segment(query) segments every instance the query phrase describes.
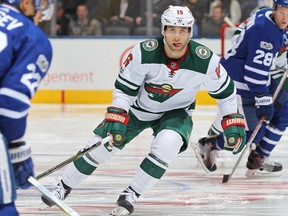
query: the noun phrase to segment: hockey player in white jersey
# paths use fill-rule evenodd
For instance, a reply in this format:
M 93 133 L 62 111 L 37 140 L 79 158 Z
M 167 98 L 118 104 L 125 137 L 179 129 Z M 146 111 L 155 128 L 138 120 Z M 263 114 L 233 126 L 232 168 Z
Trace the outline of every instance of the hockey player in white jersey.
M 43 12 L 50 7 L 51 0 L 2 0 L 0 6 L 0 18 L 1 22 L 0 29 L 0 215 L 15 216 L 19 215 L 14 203 L 16 198 L 16 188 L 27 189 L 30 185 L 26 178 L 34 175 L 33 166 L 33 162 L 31 158 L 31 150 L 24 138 L 26 128 L 28 112 L 30 107 L 30 100 L 34 95 L 41 81 L 45 76 L 49 68 L 52 56 L 52 47 L 47 37 L 40 28 L 35 25 L 31 19 L 26 16 L 33 17 L 37 11 Z
M 260 10 L 246 21 L 239 33 L 230 51 L 221 59 L 221 63 L 235 83 L 237 89 L 238 111 L 244 115 L 247 122 L 247 140 L 249 138 L 258 123 L 260 118 L 264 115 L 265 121 L 253 142 L 257 145 L 255 150 L 251 151 L 246 165 L 248 169 L 246 173 L 247 177 L 258 175 L 276 173 L 282 171 L 282 164 L 272 161 L 269 157 L 271 153 L 281 138 L 288 124 L 288 114 L 287 91 L 281 90 L 274 104 L 272 98 L 278 83 L 276 77 L 277 69 L 271 67 L 274 59 L 280 49 L 284 44 L 284 39 L 287 25 L 288 25 L 288 0 L 274 0 L 273 8 Z M 216 135 L 218 136 L 206 137 L 199 140 L 199 146 L 200 154 L 205 165 L 211 172 L 217 170 L 216 161 L 217 151 L 224 149 L 224 141 L 220 124 L 220 115 L 218 114 L 207 135 Z M 285 54 L 284 61 L 279 62 L 280 58 L 274 63 L 285 70 L 287 61 Z M 273 80 L 270 76 L 275 74 Z
M 95 171 L 95 169 L 112 157 L 117 151 L 122 150 L 130 141 L 147 128 L 152 128 L 154 138 L 151 144 L 151 150 L 143 160 L 130 184 L 120 195 L 116 203 L 117 205 L 110 215 L 130 215 L 134 209 L 134 202 L 143 194 L 153 187 L 161 178 L 167 170 L 169 165 L 177 156 L 187 148 L 193 124 L 191 116 L 196 102 L 196 94 L 203 83 L 212 98 L 216 98 L 221 111 L 223 125 L 226 136 L 238 141 L 240 145 L 244 144 L 246 139 L 244 119 L 242 115 L 237 113 L 237 107 L 235 94 L 236 90 L 233 82 L 219 62 L 220 58 L 209 49 L 203 45 L 191 40 L 194 18 L 188 7 L 174 6 L 169 6 L 162 16 L 162 36 L 141 42 L 134 47 L 123 64 L 115 82 L 112 105 L 108 107 L 103 121 L 94 130 L 94 135 L 87 145 L 94 144 L 109 134 L 113 137 L 112 142 L 99 147 L 67 166 L 61 180 L 53 192 L 61 200 L 65 198 L 73 188 Z M 42 196 L 43 201 L 48 205 L 53 205 Z M 235 143 L 230 143 L 232 148 Z

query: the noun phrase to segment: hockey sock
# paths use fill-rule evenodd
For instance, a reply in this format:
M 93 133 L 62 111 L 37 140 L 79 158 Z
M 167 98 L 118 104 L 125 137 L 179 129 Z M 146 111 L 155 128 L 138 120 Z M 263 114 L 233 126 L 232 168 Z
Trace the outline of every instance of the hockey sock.
M 151 155 L 149 154 L 142 162 L 140 166 L 130 184 L 134 191 L 138 193 L 138 194 L 142 194 L 147 191 L 151 189 L 159 180 L 164 174 L 167 168 L 167 165 L 163 164 L 163 162 L 159 161 Z
M 208 131 L 208 134 L 209 136 L 218 135 L 222 132 L 219 130 L 212 124 Z
M 65 185 L 66 185 L 71 188 L 73 188 L 80 183 L 86 179 L 89 175 L 86 175 L 80 172 L 79 171 L 75 166 L 73 162 L 66 167 L 66 168 L 62 177 L 62 182 L 65 189 Z
M 75 161 L 67 166 L 64 172 L 63 178 L 63 182 L 67 185 L 72 188 L 81 182 L 94 172 L 99 165 L 105 162 L 119 150 L 116 148 L 111 149 L 113 150 L 109 150 L 103 145 L 99 146 L 99 147 L 80 158 Z
M 274 128 L 269 125 L 266 126 L 266 131 L 265 135 L 261 141 L 260 141 L 259 145 L 256 150 L 259 154 L 267 156 L 269 156 L 272 151 L 275 147 L 281 138 L 284 132 L 276 128 Z

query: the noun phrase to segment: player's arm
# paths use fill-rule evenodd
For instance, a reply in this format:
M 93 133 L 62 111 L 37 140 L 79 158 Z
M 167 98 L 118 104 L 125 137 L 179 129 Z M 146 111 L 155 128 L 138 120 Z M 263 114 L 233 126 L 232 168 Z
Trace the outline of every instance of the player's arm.
M 228 75 L 225 69 L 220 63 L 219 61 L 220 61 L 219 57 L 214 54 L 213 54 L 207 71 L 207 75 L 205 80 L 204 85 L 207 90 L 209 94 L 212 98 L 216 99 L 218 105 L 221 112 L 222 116 L 228 115 L 232 113 L 236 113 L 237 112 L 236 89 L 233 81 Z
M 30 188 L 30 184 L 27 180 L 30 176 L 34 176 L 34 165 L 31 156 L 32 156 L 32 152 L 30 147 L 25 141 L 21 141 L 19 140 L 17 141 L 13 141 L 8 144 L 9 146 L 9 151 L 12 165 L 13 165 L 14 172 L 16 184 L 17 187 L 24 189 Z
M 286 32 L 284 35 L 284 43 L 276 55 L 277 56 L 273 59 L 273 63 L 270 69 L 270 72 L 272 79 L 276 80 L 277 82 L 280 80 L 284 73 L 288 68 L 288 61 L 287 63 L 288 57 L 288 33 L 286 30 Z M 286 86 L 288 86 L 287 81 L 284 85 L 284 87 L 287 91 L 288 87 Z
M 210 96 L 216 99 L 222 116 L 221 126 L 222 126 L 226 141 L 224 145 L 224 149 L 231 151 L 235 154 L 239 153 L 243 148 L 246 142 L 245 121 L 244 116 L 238 113 L 237 112 L 236 89 L 232 80 L 228 75 L 226 71 L 219 62 L 220 59 L 216 56 L 213 56 L 211 59 L 210 65 L 207 72 L 207 77 L 204 85 L 205 85 L 207 89 Z
M 132 105 L 135 100 L 141 86 L 146 75 L 144 71 L 142 71 L 141 60 L 141 54 L 140 45 L 136 45 L 131 51 L 122 65 L 119 72 L 114 84 L 115 88 L 114 87 L 113 95 L 112 106 L 116 107 L 120 107 L 128 112 L 130 105 Z
M 115 82 L 115 88 L 113 92 L 113 98 L 112 105 L 108 107 L 106 112 L 104 121 L 94 129 L 94 133 L 104 137 L 110 134 L 112 135 L 112 141 L 113 145 L 119 148 L 122 148 L 122 145 L 125 140 L 124 135 L 126 131 L 129 118 L 128 112 L 130 107 L 136 99 L 137 94 L 144 79 L 145 75 L 141 70 L 141 54 L 139 45 L 136 45 L 128 55 L 126 59 L 121 68 L 117 78 Z
M 34 170 L 33 172 L 34 167 L 33 162 L 31 156 L 31 149 L 29 145 L 23 140 L 27 123 L 27 115 L 19 118 L 19 115 L 12 111 L 6 110 L 2 108 L 1 117 L 6 126 L 1 128 L 1 139 L 3 139 L 6 144 L 8 151 L 9 149 L 10 158 L 14 172 L 15 179 L 15 183 L 18 188 L 27 189 L 30 185 L 27 180 L 29 176 L 34 176 Z M 9 117 L 8 113 L 14 113 L 15 116 Z M 0 97 L 1 99 L 1 94 Z
M 287 53 L 286 46 L 282 46 L 277 55 L 274 59 L 273 64 L 270 71 L 271 77 L 270 91 L 274 94 L 281 80 L 284 75 L 286 70 L 288 69 L 287 58 Z M 278 106 L 281 105 L 281 106 L 285 104 L 287 101 L 288 84 L 288 80 L 286 79 L 278 95 L 275 100 Z
M 5 33 L 7 32 L 3 30 L 4 31 L 0 31 L 0 60 L 1 58 L 0 65 L 0 79 L 2 78 L 11 66 L 13 58 L 13 48 L 11 44 L 11 40 L 10 37 L 9 39 L 10 35 Z
M 7 141 L 7 145 L 9 150 L 10 156 L 14 171 L 16 186 L 25 189 L 29 187 L 30 185 L 27 180 L 29 176 L 34 176 L 34 167 L 31 155 L 31 148 L 23 139 L 26 129 L 28 112 L 30 107 L 30 99 L 34 94 L 40 82 L 41 78 L 45 76 L 49 67 L 52 53 L 52 49 L 49 41 L 46 37 L 46 41 L 40 41 L 42 46 L 35 47 L 33 41 L 26 43 L 26 41 L 18 40 L 19 36 L 12 41 L 11 39 L 13 34 L 21 33 L 25 34 L 24 27 L 17 32 L 9 32 L 9 34 L 5 34 L 5 30 L 0 32 L 1 43 L 0 58 L 0 72 L 1 76 L 5 74 L 5 79 L 2 79 L 0 91 L 0 95 L 1 101 L 6 101 L 6 103 L 1 103 L 0 107 L 2 111 L 0 115 L 5 122 L 5 127 L 1 129 L 1 132 Z M 20 58 L 14 57 L 12 50 L 15 48 L 12 46 L 22 46 L 21 51 L 30 54 Z M 38 52 L 39 47 L 44 51 L 42 52 Z M 37 38 L 37 35 L 33 34 L 33 38 Z M 45 59 L 46 53 L 48 57 Z M 13 68 L 12 65 L 12 58 L 13 60 Z M 46 46 L 48 43 L 50 46 Z

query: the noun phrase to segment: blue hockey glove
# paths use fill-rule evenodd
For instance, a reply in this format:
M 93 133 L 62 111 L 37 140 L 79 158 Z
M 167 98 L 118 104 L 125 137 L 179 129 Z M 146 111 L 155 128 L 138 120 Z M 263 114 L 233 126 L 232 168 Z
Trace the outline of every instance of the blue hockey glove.
M 31 156 L 31 148 L 24 142 L 20 142 L 16 143 L 9 143 L 9 151 L 14 171 L 16 186 L 17 188 L 26 189 L 30 187 L 31 185 L 28 181 L 27 179 L 31 176 L 35 177 L 34 176 L 34 165 Z
M 256 112 L 257 118 L 259 119 L 263 116 L 264 116 L 266 121 L 270 121 L 272 118 L 274 114 L 274 109 L 272 97 L 269 95 L 257 95 L 259 96 L 255 96 L 255 100 Z
M 225 137 L 226 137 L 226 141 L 224 145 L 224 149 L 229 151 L 233 151 L 233 154 L 238 154 L 244 147 L 246 143 L 245 121 L 243 115 L 236 113 L 224 116 L 221 122 L 221 125 L 223 129 Z
M 128 122 L 129 121 L 129 117 L 128 113 L 124 110 L 120 108 L 114 107 L 109 107 L 107 108 L 107 112 L 105 115 L 105 119 L 98 127 L 94 129 L 94 133 L 99 135 L 102 137 L 106 136 L 110 134 L 112 135 L 112 142 L 116 147 L 120 147 L 123 143 L 124 139 L 124 135 L 126 131 Z

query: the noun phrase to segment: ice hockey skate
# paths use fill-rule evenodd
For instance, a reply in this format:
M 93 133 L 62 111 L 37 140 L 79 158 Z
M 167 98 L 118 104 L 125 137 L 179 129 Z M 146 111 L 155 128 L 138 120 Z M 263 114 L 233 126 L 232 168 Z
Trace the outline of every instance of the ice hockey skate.
M 72 189 L 73 188 L 71 188 L 63 183 L 61 179 L 60 183 L 58 183 L 56 187 L 52 192 L 52 194 L 60 200 L 64 200 L 70 193 Z M 56 204 L 53 203 L 44 196 L 41 197 L 41 198 L 44 203 L 48 206 L 51 207 Z
M 199 139 L 197 144 L 195 143 L 194 145 L 192 142 L 192 147 L 197 158 L 199 162 L 203 168 L 207 173 L 210 173 L 216 170 L 217 168 L 216 164 L 217 150 L 213 150 L 213 144 L 216 140 L 217 136 L 213 136 L 209 137 L 204 137 L 200 139 Z
M 252 150 L 249 155 L 248 160 L 246 164 L 246 166 L 248 169 L 246 172 L 246 176 L 249 177 L 268 176 L 277 176 L 281 175 L 282 172 L 281 172 L 283 168 L 281 163 L 276 162 L 271 160 L 269 157 L 261 155 L 254 150 Z
M 139 194 L 135 194 L 137 193 L 130 187 L 129 187 L 123 191 L 120 195 L 116 203 L 117 205 L 110 214 L 110 215 L 117 216 L 123 216 L 132 214 L 134 210 L 134 208 L 133 204 L 139 196 Z

